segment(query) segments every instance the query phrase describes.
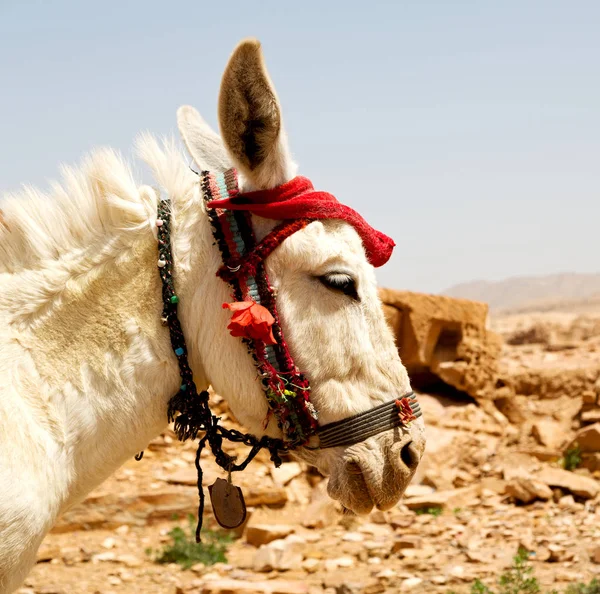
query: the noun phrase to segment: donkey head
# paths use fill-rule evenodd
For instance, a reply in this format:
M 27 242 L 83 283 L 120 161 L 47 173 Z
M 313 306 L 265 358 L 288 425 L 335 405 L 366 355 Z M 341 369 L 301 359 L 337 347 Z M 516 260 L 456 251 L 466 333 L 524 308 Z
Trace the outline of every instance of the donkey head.
M 319 412 L 319 423 L 324 425 L 370 409 L 380 404 L 400 397 L 410 391 L 410 382 L 384 318 L 377 292 L 374 270 L 368 261 L 360 237 L 351 225 L 338 219 L 313 222 L 288 238 L 267 258 L 266 265 L 270 281 L 277 292 L 277 307 L 288 345 L 297 365 L 308 377 L 312 386 L 311 401 Z M 208 128 L 192 107 L 182 107 L 179 112 L 179 126 L 188 149 L 200 166 L 224 169 L 232 164 L 239 170 L 241 191 L 267 189 L 286 182 L 295 176 L 296 166 L 291 160 L 277 96 L 265 68 L 259 42 L 247 39 L 236 48 L 225 70 L 219 96 L 219 118 L 222 140 Z M 425 446 L 423 423 L 420 419 L 407 428 L 395 428 L 352 446 L 318 450 L 298 449 L 295 454 L 329 476 L 328 493 L 353 512 L 366 513 L 374 507 L 387 510 L 396 504 L 413 476 Z M 226 313 L 215 311 L 215 317 L 227 342 L 221 351 L 219 346 L 202 362 L 208 377 L 217 391 L 227 399 L 235 415 L 254 433 L 263 433 L 262 424 L 266 415 L 266 403 L 249 356 L 239 340 L 228 336 L 225 329 L 227 318 Z M 262 237 L 275 226 L 275 222 L 253 217 L 257 237 Z M 277 435 L 276 423 L 270 422 L 267 433 Z M 226 292 L 225 284 L 221 282 L 223 296 Z

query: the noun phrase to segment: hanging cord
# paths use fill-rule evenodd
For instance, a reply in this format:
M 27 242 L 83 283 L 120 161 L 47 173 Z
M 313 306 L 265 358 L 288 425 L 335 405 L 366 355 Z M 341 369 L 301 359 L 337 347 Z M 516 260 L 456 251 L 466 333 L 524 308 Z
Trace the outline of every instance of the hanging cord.
M 204 390 L 199 393 L 193 380 L 193 373 L 189 365 L 185 339 L 177 313 L 179 299 L 174 289 L 170 223 L 170 205 L 168 200 L 161 200 L 158 207 L 157 229 L 159 258 L 157 264 L 162 282 L 163 311 L 161 321 L 169 328 L 171 344 L 178 361 L 181 380 L 180 390 L 170 399 L 168 407 L 168 421 L 174 423 L 174 430 L 180 440 L 195 439 L 201 431 L 205 434 L 199 439 L 195 462 L 198 475 L 197 485 L 199 497 L 198 520 L 196 532 L 196 542 L 200 542 L 200 534 L 202 526 L 205 499 L 202 483 L 201 453 L 208 443 L 218 465 L 229 473 L 244 470 L 262 448 L 269 449 L 271 461 L 278 467 L 283 463 L 278 452 L 288 449 L 282 440 L 265 436 L 261 438 L 219 425 L 220 418 L 212 414 L 209 407 L 209 392 Z M 225 453 L 222 448 L 224 439 L 234 443 L 242 443 L 251 449 L 244 461 L 238 464 L 234 463 L 236 458 Z

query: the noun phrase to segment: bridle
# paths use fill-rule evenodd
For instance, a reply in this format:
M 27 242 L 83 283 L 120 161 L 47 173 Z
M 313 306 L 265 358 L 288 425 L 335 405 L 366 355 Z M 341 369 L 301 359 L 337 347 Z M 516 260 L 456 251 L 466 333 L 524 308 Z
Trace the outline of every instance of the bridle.
M 285 239 L 311 222 L 308 218 L 286 220 L 277 225 L 263 240 L 257 241 L 253 231 L 251 214 L 246 210 L 232 210 L 216 208 L 211 203 L 225 198 L 241 200 L 245 196 L 239 192 L 236 170 L 231 169 L 223 173 L 202 172 L 199 178 L 215 242 L 220 251 L 223 264 L 216 274 L 229 284 L 236 304 L 251 302 L 268 311 L 272 320 L 270 328 L 274 342 L 246 336 L 242 339 L 254 361 L 269 408 L 264 428 L 274 416 L 283 438 L 259 437 L 223 427 L 209 408 L 209 393 L 205 391 L 198 393 L 188 359 L 185 339 L 177 314 L 179 301 L 173 282 L 173 259 L 171 247 L 170 202 L 168 198 L 160 201 L 156 223 L 159 255 L 158 268 L 162 282 L 163 311 L 161 320 L 169 329 L 171 344 L 178 361 L 181 380 L 180 390 L 169 400 L 168 418 L 180 440 L 195 439 L 201 431 L 196 457 L 196 467 L 198 472 L 199 514 L 196 538 L 199 543 L 204 503 L 200 455 L 208 443 L 218 465 L 229 473 L 244 470 L 261 449 L 268 449 L 276 468 L 282 463 L 280 453 L 303 447 L 315 450 L 336 447 L 347 447 L 387 430 L 408 425 L 423 414 L 413 392 L 356 415 L 322 426 L 318 426 L 318 412 L 311 403 L 309 381 L 296 367 L 287 346 L 278 317 L 274 291 L 268 280 L 264 261 Z M 251 448 L 244 461 L 239 463 L 222 449 L 223 439 L 244 444 Z

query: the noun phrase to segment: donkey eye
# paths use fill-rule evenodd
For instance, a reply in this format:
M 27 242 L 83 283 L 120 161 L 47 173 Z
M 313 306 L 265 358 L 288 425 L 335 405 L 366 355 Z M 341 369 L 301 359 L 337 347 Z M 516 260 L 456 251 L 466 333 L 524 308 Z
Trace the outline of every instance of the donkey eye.
M 358 301 L 359 297 L 357 291 L 355 280 L 349 275 L 344 273 L 333 272 L 318 277 L 318 280 L 327 288 L 341 292 Z

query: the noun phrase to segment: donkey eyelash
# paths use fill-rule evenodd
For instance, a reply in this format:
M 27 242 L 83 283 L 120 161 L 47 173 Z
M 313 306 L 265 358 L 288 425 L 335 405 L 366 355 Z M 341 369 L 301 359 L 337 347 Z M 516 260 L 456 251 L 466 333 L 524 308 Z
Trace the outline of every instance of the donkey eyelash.
M 323 275 L 317 277 L 320 283 L 329 289 L 341 292 L 355 300 L 360 301 L 357 290 L 356 283 L 353 277 L 346 273 L 340 272 L 334 272 Z

